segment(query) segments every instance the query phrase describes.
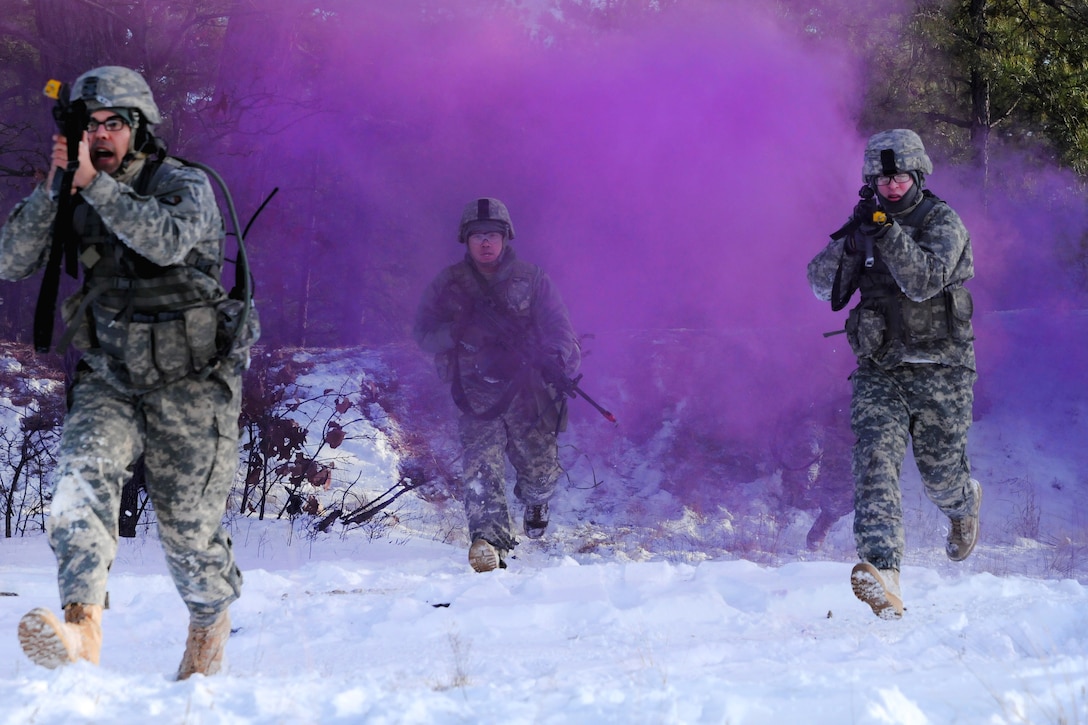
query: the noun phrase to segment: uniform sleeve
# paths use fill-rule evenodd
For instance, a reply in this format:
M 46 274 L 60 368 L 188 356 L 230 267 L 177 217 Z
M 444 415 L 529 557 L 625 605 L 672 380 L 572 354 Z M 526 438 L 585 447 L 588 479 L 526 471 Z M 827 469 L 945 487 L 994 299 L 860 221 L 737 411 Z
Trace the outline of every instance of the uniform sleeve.
M 444 303 L 445 293 L 450 284 L 450 275 L 444 271 L 437 276 L 425 290 L 416 313 L 413 329 L 413 337 L 422 350 L 429 353 L 436 354 L 453 348 L 452 330 L 455 317 L 455 310 Z
M 937 204 L 929 214 L 919 229 L 910 234 L 897 223 L 893 224 L 884 236 L 876 241 L 876 246 L 883 260 L 900 288 L 909 299 L 916 301 L 928 300 L 938 294 L 951 283 L 957 281 L 953 276 L 969 242 L 969 235 L 958 215 L 945 204 Z
M 98 213 L 107 228 L 131 249 L 155 264 L 165 266 L 182 263 L 191 250 L 203 242 L 220 239 L 222 222 L 211 185 L 203 171 L 189 167 L 170 167 L 165 178 L 158 183 L 152 196 L 140 196 L 129 186 L 103 173 L 97 174 L 92 182 L 81 191 L 82 196 Z
M 853 279 L 861 260 L 861 254 L 844 254 L 844 239 L 830 241 L 826 247 L 809 262 L 807 270 L 808 281 L 816 297 L 823 301 L 831 301 L 835 278 L 841 261 L 844 266 L 843 273 L 845 279 Z
M 15 207 L 0 231 L 0 278 L 13 281 L 26 278 L 43 266 L 51 243 L 53 223 L 58 205 L 50 198 L 43 185 L 39 185 L 34 192 Z
M 548 276 L 542 272 L 537 282 L 537 303 L 535 311 L 535 323 L 539 333 L 541 343 L 545 350 L 558 355 L 563 363 L 566 374 L 572 377 L 577 373 L 581 358 L 579 341 L 571 323 L 568 311 L 557 289 Z

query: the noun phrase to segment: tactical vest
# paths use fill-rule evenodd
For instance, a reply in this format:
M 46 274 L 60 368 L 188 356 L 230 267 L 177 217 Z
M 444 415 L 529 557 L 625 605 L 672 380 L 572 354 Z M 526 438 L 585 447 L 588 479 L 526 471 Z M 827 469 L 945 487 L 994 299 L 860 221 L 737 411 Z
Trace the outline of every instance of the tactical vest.
M 208 259 L 193 249 L 183 263 L 161 267 L 135 252 L 109 231 L 92 206 L 84 202 L 74 209 L 73 227 L 78 237 L 84 282 L 81 291 L 66 301 L 61 311 L 68 328 L 62 341 L 83 350 L 102 350 L 131 385 L 142 389 L 170 383 L 194 371 L 201 371 L 216 354 L 217 316 L 216 305 L 226 297 L 219 280 L 221 259 Z M 153 194 L 168 166 L 178 167 L 180 162 L 167 158 L 160 162 L 149 159 L 132 188 L 141 195 Z
M 467 314 L 474 324 L 487 331 L 490 342 L 484 349 L 469 351 L 459 342 L 449 356 L 449 376 L 453 401 L 464 414 L 478 420 L 493 420 L 505 412 L 519 393 L 526 393 L 534 397 L 537 416 L 535 423 L 541 430 L 564 431 L 567 424 L 567 396 L 558 395 L 543 380 L 540 370 L 524 357 L 518 366 L 499 371 L 489 365 L 490 355 L 497 354 L 508 361 L 516 360 L 520 351 L 533 349 L 536 340 L 531 317 L 534 291 L 541 271 L 535 266 L 514 258 L 507 262 L 500 279 L 488 281 L 469 263 L 453 267 L 453 287 L 466 297 L 462 301 L 462 313 Z M 501 393 L 488 407 L 475 409 L 464 387 L 463 373 L 470 377 L 491 379 L 501 388 Z
M 855 283 L 861 297 L 859 304 L 850 311 L 846 324 L 846 333 L 853 352 L 859 357 L 880 357 L 890 348 L 897 345 L 906 350 L 944 339 L 963 341 L 974 339 L 971 324 L 973 305 L 969 291 L 959 282 L 950 285 L 933 297 L 922 301 L 911 300 L 902 291 L 877 251 L 871 268 L 860 267 Z M 935 205 L 943 202 L 926 189 L 923 201 L 901 222 L 902 226 L 919 228 Z

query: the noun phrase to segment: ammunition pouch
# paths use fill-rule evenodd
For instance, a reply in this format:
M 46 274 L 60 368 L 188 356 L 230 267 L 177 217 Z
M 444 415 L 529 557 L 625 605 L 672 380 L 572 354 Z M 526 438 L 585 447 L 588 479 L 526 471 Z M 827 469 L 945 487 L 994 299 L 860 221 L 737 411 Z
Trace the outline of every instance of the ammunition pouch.
M 238 299 L 228 298 L 216 303 L 215 310 L 217 323 L 215 333 L 215 349 L 222 358 L 237 363 L 241 368 L 248 367 L 250 347 L 259 339 L 261 330 L 256 306 L 251 303 L 243 324 L 242 316 L 247 302 Z
M 477 369 L 483 377 L 495 380 L 512 380 L 526 364 L 525 354 L 519 350 L 497 345 L 492 345 L 483 349 L 477 359 Z
M 203 369 L 216 353 L 217 317 L 215 307 L 210 305 L 192 308 L 182 311 L 147 314 L 133 313 L 127 321 L 123 319 L 123 313 L 97 305 L 91 305 L 97 346 L 112 359 L 122 364 L 128 375 L 128 381 L 133 387 L 150 389 L 177 381 L 195 371 Z
M 261 332 L 255 307 L 251 307 L 243 328 L 239 330 L 244 301 L 229 299 L 181 310 L 153 313 L 126 313 L 95 304 L 86 305 L 87 314 L 80 314 L 81 294 L 65 300 L 63 311 L 73 346 L 81 350 L 100 349 L 127 372 L 127 382 L 135 388 L 151 389 L 172 383 L 194 373 L 204 374 L 224 361 L 230 361 L 239 372 L 248 362 L 248 351 Z
M 887 326 L 885 313 L 880 310 L 859 305 L 850 310 L 845 327 L 848 341 L 852 350 L 857 357 L 862 358 L 875 356 L 885 343 Z
M 865 299 L 850 312 L 845 326 L 848 340 L 854 354 L 859 358 L 879 356 L 885 346 L 897 341 L 908 347 L 949 339 L 964 342 L 974 340 L 971 320 L 973 316 L 973 301 L 969 291 L 963 285 L 946 289 L 932 298 L 918 302 L 909 299 L 903 294 Z
M 956 341 L 974 341 L 974 335 L 972 321 L 974 309 L 972 297 L 969 290 L 962 286 L 949 290 L 945 290 L 949 305 L 949 318 L 950 336 Z
M 904 298 L 900 303 L 905 340 L 907 344 L 931 342 L 949 338 L 961 341 L 973 340 L 971 321 L 973 314 L 973 301 L 968 290 L 962 286 L 951 289 L 947 289 L 941 294 L 921 302 L 915 302 Z

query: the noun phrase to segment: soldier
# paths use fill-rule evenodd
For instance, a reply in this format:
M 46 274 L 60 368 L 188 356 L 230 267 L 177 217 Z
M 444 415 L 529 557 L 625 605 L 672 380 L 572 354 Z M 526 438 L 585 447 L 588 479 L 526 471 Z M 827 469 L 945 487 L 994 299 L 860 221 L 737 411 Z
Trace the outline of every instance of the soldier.
M 872 135 L 864 152 L 862 198 L 848 223 L 808 265 L 808 280 L 817 297 L 842 310 L 857 289 L 861 300 L 849 313 L 845 330 L 859 366 L 852 374 L 851 425 L 855 438 L 851 465 L 855 484 L 855 540 L 860 560 L 851 573 L 853 593 L 882 618 L 900 618 L 904 610 L 898 577 L 904 548 L 900 475 L 909 437 L 927 497 L 951 520 L 945 551 L 952 561 L 962 561 L 973 551 L 978 535 L 981 486 L 971 477 L 965 442 L 972 419 L 973 385 L 976 379 L 971 295 L 963 284 L 974 275 L 970 237 L 958 215 L 924 186 L 933 166 L 917 133 L 899 128 Z
M 463 260 L 441 271 L 425 292 L 415 319 L 414 337 L 424 351 L 435 353 L 440 375 L 451 384 L 452 396 L 461 413 L 459 428 L 463 451 L 464 501 L 470 533 L 469 563 L 478 573 L 506 567 L 504 557 L 517 545 L 505 491 L 505 453 L 516 471 L 515 497 L 524 505 L 523 531 L 530 539 L 542 536 L 549 522 L 549 507 L 561 469 L 558 462 L 557 434 L 565 427 L 565 386 L 580 364 L 580 349 L 565 306 L 548 276 L 537 266 L 517 258 L 510 242 L 515 236 L 507 208 L 496 198 L 479 198 L 465 206 L 459 229 L 459 241 L 468 247 Z
M 119 501 L 132 464 L 143 455 L 146 466 L 146 488 L 155 509 L 168 567 L 190 614 L 188 636 L 177 678 L 218 672 L 230 629 L 228 607 L 239 595 L 242 578 L 220 520 L 236 469 L 241 372 L 248 361 L 248 348 L 258 333 L 255 313 L 241 336 L 228 327 L 227 318 L 248 302 L 227 298 L 219 281 L 223 223 L 206 173 L 167 157 L 152 128 L 162 120 L 148 84 L 136 71 L 109 65 L 91 70 L 76 79 L 70 100 L 84 102 L 89 115 L 72 180 L 72 229 L 83 273 L 83 287 L 62 306 L 69 340 L 84 352 L 75 373 L 61 439 L 47 532 L 57 559 L 63 620 L 44 607 L 32 610 L 21 619 L 17 632 L 24 651 L 33 662 L 52 669 L 79 660 L 99 663 L 108 571 L 117 550 Z M 51 192 L 54 175 L 67 166 L 68 144 L 64 136 L 55 136 L 49 177 L 15 208 L 0 231 L 0 278 L 24 279 L 46 263 L 59 204 Z

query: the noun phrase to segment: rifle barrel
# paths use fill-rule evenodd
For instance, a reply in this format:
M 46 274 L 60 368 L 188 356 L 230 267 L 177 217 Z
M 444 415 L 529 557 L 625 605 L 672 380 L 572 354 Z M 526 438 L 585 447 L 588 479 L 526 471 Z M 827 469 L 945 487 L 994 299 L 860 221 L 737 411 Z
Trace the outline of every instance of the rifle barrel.
M 604 408 L 588 395 L 575 383 L 572 388 L 573 390 L 587 402 L 593 406 L 598 412 L 610 422 L 614 423 L 618 422 L 614 414 Z

